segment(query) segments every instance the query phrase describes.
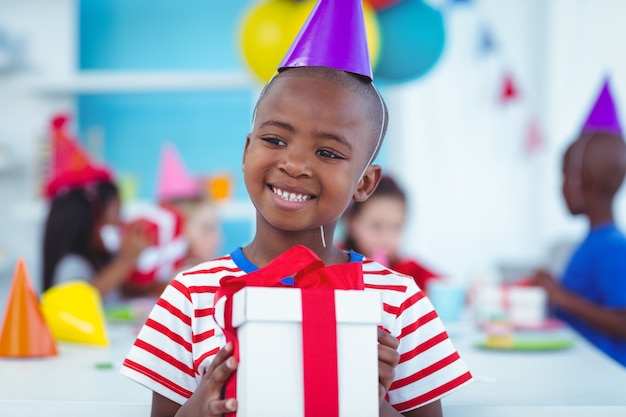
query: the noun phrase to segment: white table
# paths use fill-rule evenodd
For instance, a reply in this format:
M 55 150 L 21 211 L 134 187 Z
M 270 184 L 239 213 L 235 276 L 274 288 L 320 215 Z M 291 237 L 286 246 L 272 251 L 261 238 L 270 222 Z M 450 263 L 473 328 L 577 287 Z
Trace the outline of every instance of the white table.
M 16 359 L 0 358 L 0 416 L 31 417 L 39 416 L 52 417 L 80 416 L 105 417 L 150 416 L 151 391 L 119 374 L 119 368 L 135 337 L 137 329 L 131 325 L 108 324 L 108 333 L 111 345 L 107 348 L 73 344 L 59 343 L 59 356 L 33 359 Z M 106 367 L 110 369 L 99 369 L 99 365 Z
M 473 345 L 483 337 L 470 324 L 448 326 L 450 336 L 475 377 L 474 382 L 444 398 L 443 403 L 445 417 L 548 417 L 563 416 L 626 417 L 626 370 L 602 355 L 586 342 L 567 330 L 568 334 L 576 338 L 574 346 L 562 351 L 540 352 L 491 351 L 478 349 Z M 35 359 L 12 359 L 0 358 L 0 416 L 43 416 L 47 417 L 66 416 L 115 417 L 150 416 L 151 391 L 119 374 L 119 367 L 136 335 L 137 327 L 109 324 L 108 329 L 111 344 L 109 348 L 61 344 L 59 355 L 55 357 Z M 113 369 L 97 369 L 98 364 L 111 364 Z
M 471 324 L 464 323 L 459 325 L 448 325 L 449 333 L 456 347 L 475 377 L 474 382 L 442 400 L 445 417 L 481 417 L 564 416 L 621 417 L 626 416 L 626 369 L 605 356 L 566 327 L 557 331 L 559 335 L 574 338 L 574 345 L 564 350 L 546 351 L 496 351 L 477 348 L 475 344 L 483 339 L 484 335 L 476 331 Z

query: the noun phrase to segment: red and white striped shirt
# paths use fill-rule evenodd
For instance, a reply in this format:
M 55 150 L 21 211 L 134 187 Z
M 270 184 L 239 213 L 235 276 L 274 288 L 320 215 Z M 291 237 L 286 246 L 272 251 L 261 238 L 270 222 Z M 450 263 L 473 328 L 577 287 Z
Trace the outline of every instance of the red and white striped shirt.
M 179 274 L 163 293 L 143 327 L 122 366 L 121 373 L 173 401 L 182 404 L 192 395 L 213 358 L 225 342 L 221 330 L 212 318 L 215 293 L 223 276 L 242 276 L 256 269 L 243 255 L 240 249 L 230 255 L 207 262 Z M 436 400 L 471 381 L 472 376 L 451 342 L 432 305 L 411 277 L 394 272 L 371 260 L 364 259 L 362 264 L 365 290 L 379 290 L 383 301 L 382 327 L 399 340 L 400 361 L 396 368 L 396 377 L 388 393 L 389 402 L 400 412 L 405 412 Z M 360 255 L 351 253 L 353 261 L 363 259 Z

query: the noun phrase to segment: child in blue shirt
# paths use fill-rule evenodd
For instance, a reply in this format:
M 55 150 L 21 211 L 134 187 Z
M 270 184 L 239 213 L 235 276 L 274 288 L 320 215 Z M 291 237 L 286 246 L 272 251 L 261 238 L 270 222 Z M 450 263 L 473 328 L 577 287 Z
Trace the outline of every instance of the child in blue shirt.
M 614 199 L 626 175 L 626 146 L 611 98 L 607 82 L 581 134 L 569 147 L 563 156 L 563 195 L 570 214 L 586 216 L 589 224 L 588 234 L 573 254 L 560 281 L 553 279 L 547 271 L 537 271 L 533 281 L 545 288 L 558 316 L 564 320 L 603 352 L 626 367 L 626 236 L 616 227 L 613 208 Z

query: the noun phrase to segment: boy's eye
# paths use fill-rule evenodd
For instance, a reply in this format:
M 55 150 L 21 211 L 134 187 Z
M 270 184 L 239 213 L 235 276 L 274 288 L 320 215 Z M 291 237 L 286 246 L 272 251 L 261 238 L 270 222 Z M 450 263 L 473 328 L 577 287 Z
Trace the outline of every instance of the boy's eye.
M 317 151 L 318 155 L 324 158 L 339 159 L 345 159 L 344 157 L 339 154 L 326 149 L 322 149 Z
M 279 139 L 275 137 L 262 137 L 261 140 L 276 146 L 286 146 L 286 143 L 280 139 Z

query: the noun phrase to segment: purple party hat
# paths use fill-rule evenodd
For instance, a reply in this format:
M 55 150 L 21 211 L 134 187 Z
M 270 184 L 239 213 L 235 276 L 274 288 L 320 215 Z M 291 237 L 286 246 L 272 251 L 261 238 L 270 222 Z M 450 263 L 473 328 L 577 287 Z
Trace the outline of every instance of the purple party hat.
M 616 134 L 617 135 L 622 136 L 622 131 L 610 89 L 609 80 L 608 77 L 604 83 L 599 95 L 582 129 L 582 132 L 595 132 L 599 131 Z
M 278 70 L 291 67 L 310 66 L 322 66 L 350 72 L 365 76 L 373 81 L 373 75 L 369 55 L 362 0 L 318 0 L 306 21 L 279 66 Z

